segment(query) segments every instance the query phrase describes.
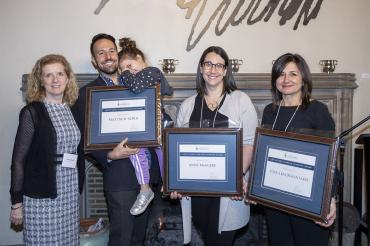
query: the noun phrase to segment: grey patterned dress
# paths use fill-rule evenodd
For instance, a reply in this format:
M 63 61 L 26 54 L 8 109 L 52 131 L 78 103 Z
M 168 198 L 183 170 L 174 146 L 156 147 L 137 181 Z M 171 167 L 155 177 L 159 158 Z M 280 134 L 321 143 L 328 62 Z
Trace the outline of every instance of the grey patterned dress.
M 26 245 L 46 245 L 50 246 L 59 245 L 69 245 L 67 246 L 79 245 L 79 206 L 78 177 L 77 168 L 72 168 L 62 167 L 61 162 L 63 153 L 76 153 L 78 144 L 80 139 L 80 133 L 68 105 L 64 104 L 54 104 L 44 103 L 47 109 L 57 135 L 57 153 L 58 155 L 56 165 L 57 199 L 36 199 L 24 196 L 24 241 Z

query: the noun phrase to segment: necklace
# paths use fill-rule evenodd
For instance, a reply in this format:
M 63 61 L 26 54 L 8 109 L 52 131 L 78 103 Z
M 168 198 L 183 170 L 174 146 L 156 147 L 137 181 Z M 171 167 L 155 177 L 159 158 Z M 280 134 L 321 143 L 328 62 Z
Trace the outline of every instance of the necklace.
M 213 110 L 217 108 L 219 104 L 220 99 L 222 98 L 224 94 L 222 93 L 217 99 L 216 101 L 209 103 L 206 97 L 205 96 L 203 97 L 209 109 Z
M 289 121 L 286 126 L 284 130 L 286 132 L 295 115 L 298 110 L 300 106 L 300 105 L 299 103 L 295 110 Z M 281 104 L 283 100 L 281 100 L 279 104 L 279 105 L 276 117 L 275 118 L 273 123 L 272 130 L 274 130 L 275 125 L 280 111 L 281 105 Z
M 216 109 L 218 107 L 218 103 L 216 102 L 217 103 L 212 104 L 214 103 L 210 103 L 208 104 L 207 102 L 207 107 L 211 109 L 212 110 Z
M 202 128 L 203 112 L 203 110 L 205 98 L 203 96 L 202 100 L 201 109 L 200 121 L 199 124 L 199 128 Z M 218 102 L 216 102 L 216 107 L 215 107 L 212 109 L 216 108 L 216 112 L 213 119 L 212 127 L 213 129 L 215 124 L 215 120 L 216 118 L 218 113 L 219 107 L 220 106 Z M 224 96 L 226 94 L 222 94 L 220 97 L 220 98 Z M 206 105 L 209 107 L 209 104 Z M 211 105 L 213 105 L 212 103 Z

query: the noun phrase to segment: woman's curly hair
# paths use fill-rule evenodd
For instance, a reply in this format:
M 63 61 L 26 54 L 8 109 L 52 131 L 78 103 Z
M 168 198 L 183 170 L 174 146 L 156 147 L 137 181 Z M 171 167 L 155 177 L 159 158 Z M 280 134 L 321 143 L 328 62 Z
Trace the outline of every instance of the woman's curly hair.
M 64 69 L 69 81 L 65 89 L 63 97 L 63 101 L 69 105 L 73 105 L 77 99 L 78 95 L 78 88 L 76 79 L 71 67 L 69 63 L 64 56 L 56 54 L 49 54 L 40 58 L 35 64 L 31 72 L 28 76 L 26 98 L 28 103 L 35 101 L 43 101 L 46 95 L 45 93 L 45 89 L 42 83 L 42 70 L 46 65 L 58 63 L 63 65 Z

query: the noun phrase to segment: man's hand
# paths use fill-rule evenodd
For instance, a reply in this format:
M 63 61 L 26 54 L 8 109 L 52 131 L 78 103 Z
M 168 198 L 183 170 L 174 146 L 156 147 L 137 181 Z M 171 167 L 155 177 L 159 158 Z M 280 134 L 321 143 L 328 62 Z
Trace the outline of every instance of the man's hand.
M 138 153 L 138 148 L 131 148 L 126 145 L 128 138 L 126 138 L 116 146 L 113 150 L 109 152 L 107 157 L 111 160 L 115 160 L 127 158 L 131 155 Z

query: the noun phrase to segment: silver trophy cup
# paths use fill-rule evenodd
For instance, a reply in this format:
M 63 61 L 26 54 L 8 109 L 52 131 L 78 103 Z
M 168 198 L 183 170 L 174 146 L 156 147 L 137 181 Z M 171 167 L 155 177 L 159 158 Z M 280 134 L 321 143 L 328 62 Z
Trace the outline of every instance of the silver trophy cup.
M 179 61 L 175 59 L 161 59 L 163 60 L 159 60 L 159 65 L 163 66 L 162 67 L 162 71 L 167 74 L 172 74 L 175 70 L 175 66 L 178 65 Z
M 233 73 L 237 73 L 239 70 L 240 65 L 244 64 L 243 63 L 243 60 L 241 59 L 230 59 L 229 61 L 231 69 Z
M 330 73 L 334 72 L 335 68 L 338 63 L 338 61 L 336 60 L 320 60 L 319 64 L 322 66 L 322 71 L 325 73 Z

